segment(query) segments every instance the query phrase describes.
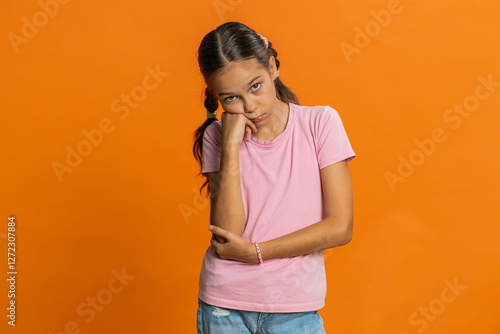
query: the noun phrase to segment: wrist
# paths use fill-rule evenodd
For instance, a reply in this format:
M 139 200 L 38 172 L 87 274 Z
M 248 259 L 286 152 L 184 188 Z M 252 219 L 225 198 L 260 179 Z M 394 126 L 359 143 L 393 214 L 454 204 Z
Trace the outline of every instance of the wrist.
M 251 242 L 248 242 L 248 246 L 246 256 L 246 260 L 243 260 L 244 262 L 254 264 L 258 264 L 259 262 L 255 246 L 255 244 Z
M 239 175 L 240 171 L 239 160 L 239 146 L 234 146 L 227 144 L 222 147 L 221 156 L 220 167 L 220 171 L 232 176 Z
M 221 146 L 223 151 L 227 153 L 239 153 L 239 149 L 240 143 L 228 140 L 223 140 L 222 144 Z
M 242 261 L 253 264 L 259 263 L 257 256 L 255 247 L 254 243 L 250 242 L 248 242 L 248 245 L 246 255 L 246 259 Z

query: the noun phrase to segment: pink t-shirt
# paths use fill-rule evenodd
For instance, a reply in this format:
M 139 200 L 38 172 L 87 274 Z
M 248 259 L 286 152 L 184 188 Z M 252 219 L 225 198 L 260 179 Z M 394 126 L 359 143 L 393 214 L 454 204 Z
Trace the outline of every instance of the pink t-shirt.
M 298 230 L 323 220 L 323 201 L 320 169 L 346 159 L 349 163 L 355 156 L 337 111 L 329 106 L 305 106 L 289 103 L 289 115 L 286 129 L 270 142 L 261 141 L 252 136 L 251 141 L 243 140 L 239 147 L 240 179 L 246 222 L 242 237 L 251 242 L 264 242 Z M 220 259 L 211 244 L 205 254 L 200 275 L 198 297 L 206 303 L 221 307 L 260 312 L 302 312 L 318 310 L 324 306 L 326 291 L 326 281 L 323 251 L 295 257 L 266 260 L 261 264 L 252 264 L 231 260 Z M 216 120 L 204 132 L 202 152 L 203 161 L 202 174 L 207 177 L 209 172 L 219 171 L 222 133 L 221 120 Z

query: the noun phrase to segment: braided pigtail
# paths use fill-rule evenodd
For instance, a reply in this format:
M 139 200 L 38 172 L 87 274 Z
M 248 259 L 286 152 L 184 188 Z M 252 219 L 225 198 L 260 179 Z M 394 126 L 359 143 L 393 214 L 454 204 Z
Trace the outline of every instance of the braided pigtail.
M 194 139 L 193 154 L 201 167 L 202 163 L 202 158 L 203 136 L 204 132 L 207 127 L 218 119 L 214 117 L 212 118 L 207 118 L 205 121 L 193 134 Z M 214 113 L 218 108 L 218 101 L 216 97 L 212 93 L 208 87 L 205 90 L 205 98 L 204 105 L 207 112 Z M 209 182 L 207 177 L 204 184 L 201 186 L 200 191 L 207 185 L 207 195 L 211 194 L 210 193 L 210 187 Z M 201 171 L 197 174 L 200 175 Z

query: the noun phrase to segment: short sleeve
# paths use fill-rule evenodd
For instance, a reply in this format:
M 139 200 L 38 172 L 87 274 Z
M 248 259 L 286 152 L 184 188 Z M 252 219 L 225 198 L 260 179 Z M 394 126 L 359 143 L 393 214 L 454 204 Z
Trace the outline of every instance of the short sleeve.
M 209 172 L 215 172 L 220 170 L 221 145 L 222 141 L 222 129 L 220 121 L 213 121 L 205 130 L 203 135 L 202 154 L 202 175 L 207 177 Z
M 319 113 L 316 120 L 317 138 L 317 151 L 319 170 L 327 166 L 346 159 L 348 163 L 356 156 L 352 148 L 340 117 L 337 111 L 329 106 L 325 106 L 325 109 Z

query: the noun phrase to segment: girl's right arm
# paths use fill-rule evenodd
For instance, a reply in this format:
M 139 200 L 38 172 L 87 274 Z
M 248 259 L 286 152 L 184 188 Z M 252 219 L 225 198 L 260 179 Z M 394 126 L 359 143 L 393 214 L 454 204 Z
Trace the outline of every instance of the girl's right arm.
M 231 114 L 224 111 L 221 117 L 222 125 L 222 141 L 220 171 L 213 173 L 209 173 L 209 179 L 211 191 L 211 199 L 210 222 L 211 225 L 219 226 L 240 236 L 243 234 L 245 223 L 245 215 L 241 190 L 240 177 L 239 154 L 239 147 L 245 134 L 250 141 L 251 130 L 257 131 L 256 125 L 241 114 Z M 224 238 L 219 236 L 215 236 L 219 242 L 225 242 Z

